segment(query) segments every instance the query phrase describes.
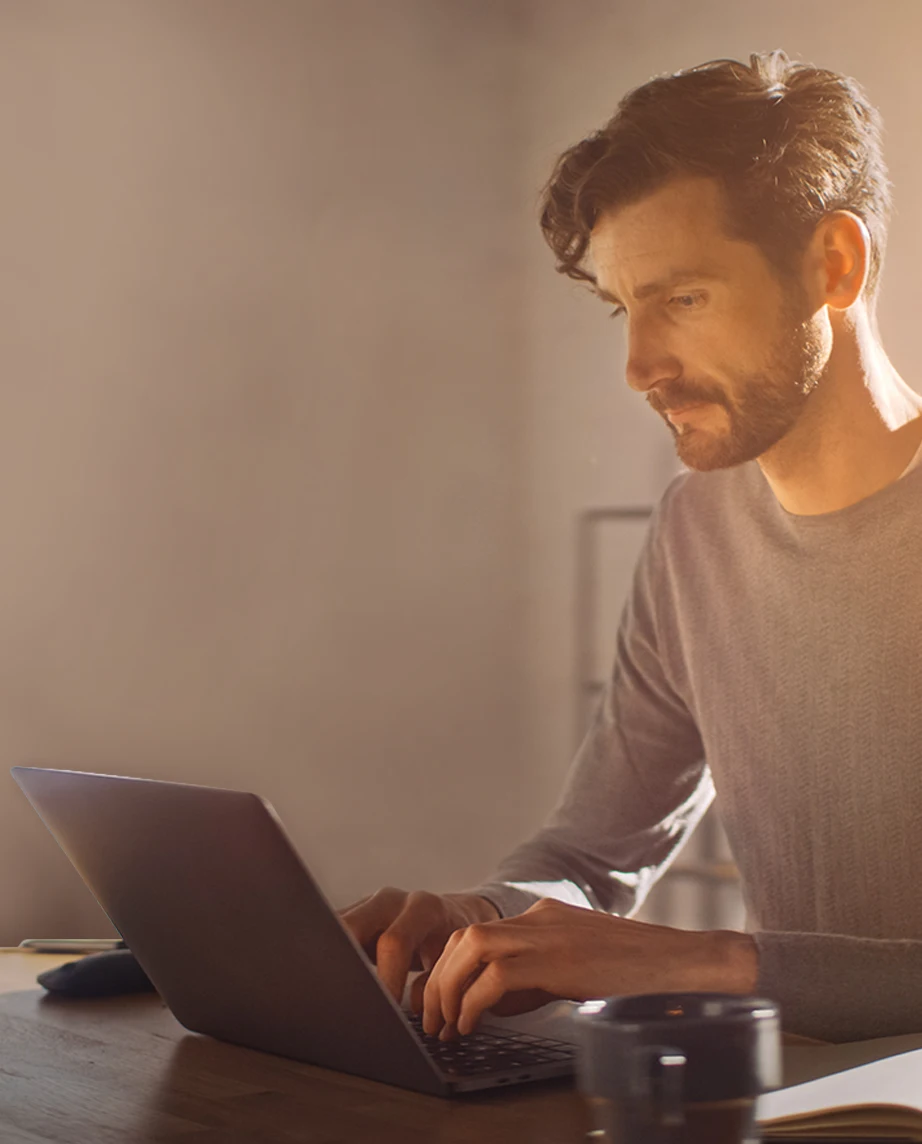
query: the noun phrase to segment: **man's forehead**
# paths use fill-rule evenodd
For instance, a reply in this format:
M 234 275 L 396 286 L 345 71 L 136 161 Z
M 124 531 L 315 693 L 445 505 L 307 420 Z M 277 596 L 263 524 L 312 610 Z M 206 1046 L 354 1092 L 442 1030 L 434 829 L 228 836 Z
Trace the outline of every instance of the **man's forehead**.
M 644 278 L 667 273 L 679 266 L 700 264 L 702 270 L 714 272 L 722 268 L 720 259 L 714 255 L 727 240 L 719 191 L 714 181 L 698 178 L 683 178 L 672 182 L 637 201 L 612 210 L 602 210 L 595 222 L 590 237 L 588 256 L 598 272 L 641 274 Z
M 665 225 L 647 230 L 621 229 L 614 226 L 598 226 L 592 230 L 588 251 L 593 262 L 627 267 L 681 264 L 694 261 L 716 267 L 723 264 L 720 248 L 725 244 L 730 245 L 725 234 L 718 229 L 712 231 L 698 220 L 676 225 Z
M 589 267 L 595 278 L 595 293 L 609 301 L 618 302 L 617 291 L 623 287 L 633 298 L 640 300 L 674 286 L 693 281 L 722 281 L 729 277 L 728 265 L 714 255 L 713 250 L 691 243 L 680 246 L 656 242 L 620 257 L 616 248 L 604 249 L 597 258 L 596 251 L 590 250 Z

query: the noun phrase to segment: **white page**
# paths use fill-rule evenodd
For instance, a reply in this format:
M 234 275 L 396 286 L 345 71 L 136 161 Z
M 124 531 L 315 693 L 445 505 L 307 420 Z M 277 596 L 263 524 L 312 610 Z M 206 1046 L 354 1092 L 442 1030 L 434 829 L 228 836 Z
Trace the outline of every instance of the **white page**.
M 785 1045 L 783 1049 L 783 1087 L 788 1087 L 858 1066 L 879 1059 L 922 1047 L 922 1034 L 916 1033 L 817 1046 Z
M 781 1117 L 821 1112 L 825 1109 L 887 1104 L 898 1105 L 922 1112 L 922 1049 L 917 1049 L 812 1080 L 795 1086 L 766 1093 L 757 1099 L 756 1118 L 763 1123 Z

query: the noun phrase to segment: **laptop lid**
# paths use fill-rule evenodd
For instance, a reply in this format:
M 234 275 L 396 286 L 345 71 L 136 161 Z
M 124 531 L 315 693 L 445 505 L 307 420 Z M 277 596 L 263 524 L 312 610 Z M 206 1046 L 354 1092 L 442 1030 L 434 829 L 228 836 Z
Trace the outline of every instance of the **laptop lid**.
M 188 1029 L 234 1043 L 424 1092 L 445 1094 L 451 1087 L 428 1056 L 389 993 L 381 986 L 371 961 L 341 922 L 294 849 L 270 803 L 253 794 L 180 783 L 34 767 L 14 767 L 11 774 L 111 920 L 177 1019 Z

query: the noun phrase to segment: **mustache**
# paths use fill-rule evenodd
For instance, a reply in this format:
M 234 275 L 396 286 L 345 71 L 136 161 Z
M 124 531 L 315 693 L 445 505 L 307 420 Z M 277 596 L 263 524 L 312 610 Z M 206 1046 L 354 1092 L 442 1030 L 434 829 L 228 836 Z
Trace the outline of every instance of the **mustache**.
M 674 410 L 697 404 L 712 403 L 723 403 L 722 396 L 700 392 L 663 390 L 657 393 L 648 393 L 646 399 L 649 405 L 658 413 L 662 415 L 668 410 Z

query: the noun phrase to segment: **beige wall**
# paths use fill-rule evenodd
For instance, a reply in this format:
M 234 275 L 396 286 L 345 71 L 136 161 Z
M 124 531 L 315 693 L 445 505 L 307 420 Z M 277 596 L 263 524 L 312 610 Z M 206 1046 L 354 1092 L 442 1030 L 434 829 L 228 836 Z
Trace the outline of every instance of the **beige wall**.
M 389 881 L 455 889 L 477 879 L 520 831 L 522 628 L 520 280 L 517 191 L 520 145 L 511 121 L 514 74 L 507 68 L 514 9 L 489 3 L 238 0 L 5 0 L 0 6 L 0 132 L 4 140 L 0 452 L 0 768 L 0 944 L 34 933 L 103 931 L 97 908 L 5 772 L 21 760 L 254 789 L 268 797 L 340 903 Z
M 881 327 L 895 365 L 917 387 L 912 338 L 922 235 L 913 203 L 921 178 L 914 80 L 918 0 L 828 4 L 570 0 L 1 0 L 0 5 L 0 128 L 5 141 L 0 289 L 0 505 L 5 537 L 0 584 L 0 944 L 34 933 L 104 931 L 98 910 L 4 771 L 21 760 L 251 788 L 269 796 L 336 901 L 344 902 L 384 881 L 451 889 L 474 880 L 549 808 L 574 749 L 574 516 L 589 504 L 651 503 L 677 468 L 667 433 L 623 380 L 623 348 L 603 308 L 556 275 L 535 226 L 535 195 L 557 153 L 607 118 L 622 93 L 656 73 L 772 47 L 856 75 L 883 112 L 897 204 L 881 301 Z M 612 570 L 613 597 L 622 592 L 638 540 L 632 535 Z

